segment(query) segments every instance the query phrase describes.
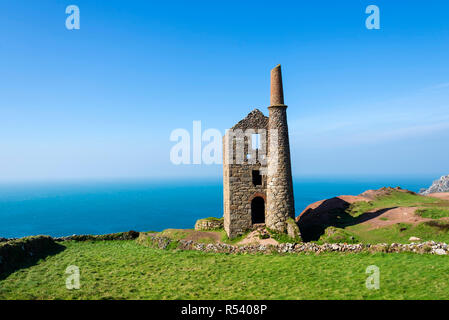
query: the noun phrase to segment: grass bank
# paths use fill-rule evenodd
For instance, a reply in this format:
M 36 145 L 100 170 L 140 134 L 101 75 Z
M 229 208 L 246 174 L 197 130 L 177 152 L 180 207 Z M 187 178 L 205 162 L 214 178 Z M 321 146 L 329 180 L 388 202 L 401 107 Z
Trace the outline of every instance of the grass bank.
M 58 254 L 39 261 L 36 265 L 15 272 L 0 282 L 0 299 L 449 299 L 449 282 L 446 277 L 449 272 L 449 258 L 444 256 L 405 254 L 355 254 L 287 255 L 241 255 L 209 254 L 200 252 L 150 249 L 139 245 L 132 241 L 104 241 L 72 242 L 63 242 L 66 249 Z M 81 274 L 81 290 L 67 290 L 65 286 L 65 269 L 70 265 L 79 266 Z M 364 272 L 370 264 L 380 267 L 380 290 L 367 290 L 364 284 L 368 275 Z

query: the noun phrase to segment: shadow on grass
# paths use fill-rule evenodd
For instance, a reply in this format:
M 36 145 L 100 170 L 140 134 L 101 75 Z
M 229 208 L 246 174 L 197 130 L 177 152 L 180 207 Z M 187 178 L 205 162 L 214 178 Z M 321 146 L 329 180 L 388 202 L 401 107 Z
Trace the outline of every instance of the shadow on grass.
M 20 255 L 15 254 L 11 257 L 3 257 L 2 259 L 10 258 L 10 261 L 4 262 L 3 265 L 0 265 L 0 280 L 3 280 L 13 273 L 19 270 L 28 268 L 37 264 L 39 260 L 43 259 L 49 256 L 52 256 L 60 253 L 66 249 L 66 247 L 60 244 L 55 242 L 54 244 L 38 253 L 31 254 L 25 251 Z
M 449 230 L 449 223 L 441 221 L 429 221 L 425 222 L 425 224 L 431 227 L 436 228 L 443 232 L 448 232 Z
M 364 213 L 357 217 L 352 216 L 347 212 L 351 204 L 346 201 L 336 197 L 331 199 L 326 200 L 315 209 L 309 209 L 301 215 L 298 223 L 303 241 L 307 242 L 312 241 L 317 241 L 324 233 L 326 228 L 331 226 L 339 228 L 345 228 L 349 226 L 356 225 L 375 218 L 392 209 L 397 208 L 395 207 L 382 209 L 376 211 Z

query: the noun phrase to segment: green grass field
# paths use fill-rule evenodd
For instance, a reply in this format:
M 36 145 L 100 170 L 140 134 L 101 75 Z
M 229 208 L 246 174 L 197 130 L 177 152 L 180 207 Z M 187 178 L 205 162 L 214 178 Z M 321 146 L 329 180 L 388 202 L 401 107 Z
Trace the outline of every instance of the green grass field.
M 90 241 L 86 242 L 65 242 L 66 249 L 60 253 L 49 257 L 26 269 L 18 270 L 0 282 L 0 299 L 7 299 L 449 299 L 449 258 L 444 256 L 410 254 L 344 254 L 332 253 L 317 255 L 310 254 L 286 255 L 232 255 L 196 252 L 196 251 L 157 250 L 138 245 L 135 241 Z M 81 289 L 69 290 L 65 288 L 66 268 L 70 265 L 79 266 L 81 273 Z M 369 290 L 365 287 L 366 269 L 370 264 L 380 267 L 380 290 Z
M 173 250 L 176 245 L 169 250 L 161 250 L 149 248 L 130 240 L 102 241 L 90 240 L 81 242 L 68 241 L 62 243 L 64 250 L 6 276 L 0 278 L 0 299 L 251 299 L 449 299 L 449 257 L 426 254 L 398 253 L 365 253 L 349 254 L 335 253 L 313 254 L 261 255 L 223 254 Z M 406 206 L 418 208 L 416 214 L 433 220 L 415 224 L 398 223 L 382 228 L 369 228 L 369 225 L 359 224 L 347 225 L 328 227 L 318 242 L 379 243 L 408 243 L 411 236 L 420 237 L 422 241 L 431 240 L 449 242 L 449 202 L 402 192 L 394 192 L 370 202 L 359 202 L 349 206 L 344 219 L 352 220 L 370 210 Z M 219 240 L 231 244 L 239 242 L 245 235 L 235 239 L 228 239 L 223 229 L 207 233 L 192 230 L 168 229 L 158 234 L 176 240 L 194 238 L 196 242 L 209 243 Z M 79 266 L 81 274 L 81 288 L 77 290 L 67 290 L 65 284 L 66 278 L 65 269 L 71 265 Z M 380 268 L 380 290 L 369 290 L 365 287 L 366 269 L 371 264 Z M 280 242 L 292 241 L 281 237 Z

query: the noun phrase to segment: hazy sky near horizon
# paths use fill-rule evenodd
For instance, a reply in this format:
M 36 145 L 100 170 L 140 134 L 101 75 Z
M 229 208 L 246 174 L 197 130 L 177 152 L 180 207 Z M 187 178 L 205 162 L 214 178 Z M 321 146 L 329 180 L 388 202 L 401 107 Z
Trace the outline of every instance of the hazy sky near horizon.
M 168 140 L 173 129 L 184 128 L 191 132 L 193 121 L 201 121 L 203 129 L 215 128 L 223 132 L 256 107 L 268 114 L 270 69 L 282 63 L 294 175 L 389 175 L 393 174 L 438 176 L 449 173 L 449 2 L 445 1 L 214 1 L 93 1 L 87 0 L 49 1 L 2 0 L 0 6 L 0 181 L 109 178 L 219 177 L 222 172 L 221 165 L 173 165 L 170 161 L 170 150 L 175 143 Z M 80 6 L 81 30 L 67 30 L 65 8 L 72 4 Z M 372 3 L 380 8 L 380 30 L 369 30 L 365 28 L 366 7 Z

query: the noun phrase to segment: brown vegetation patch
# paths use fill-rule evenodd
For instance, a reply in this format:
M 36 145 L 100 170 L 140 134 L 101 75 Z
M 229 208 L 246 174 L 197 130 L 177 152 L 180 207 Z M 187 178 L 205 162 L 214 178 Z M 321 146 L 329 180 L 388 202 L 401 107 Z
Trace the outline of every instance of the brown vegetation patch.
M 399 223 L 406 223 L 415 225 L 419 223 L 429 221 L 433 219 L 425 218 L 421 217 L 415 214 L 417 207 L 398 207 L 396 208 L 392 208 L 377 210 L 370 211 L 366 213 L 359 217 L 358 223 L 369 225 L 371 229 L 386 227 Z M 369 218 L 370 214 L 375 215 L 372 219 Z

